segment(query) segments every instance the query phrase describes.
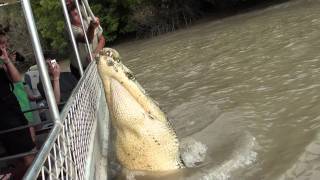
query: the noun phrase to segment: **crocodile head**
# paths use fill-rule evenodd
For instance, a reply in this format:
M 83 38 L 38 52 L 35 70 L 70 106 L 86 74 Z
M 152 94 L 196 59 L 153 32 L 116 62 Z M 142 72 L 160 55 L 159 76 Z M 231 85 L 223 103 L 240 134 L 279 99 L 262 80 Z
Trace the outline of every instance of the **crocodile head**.
M 106 98 L 113 127 L 116 133 L 115 142 L 115 149 L 117 157 L 122 166 L 128 169 L 137 170 L 160 171 L 174 170 L 182 167 L 179 152 L 179 144 L 175 133 L 165 115 L 156 104 L 146 93 L 136 80 L 132 72 L 125 66 L 121 63 L 119 53 L 113 49 L 108 48 L 104 48 L 97 57 L 97 63 L 98 71 L 103 83 Z

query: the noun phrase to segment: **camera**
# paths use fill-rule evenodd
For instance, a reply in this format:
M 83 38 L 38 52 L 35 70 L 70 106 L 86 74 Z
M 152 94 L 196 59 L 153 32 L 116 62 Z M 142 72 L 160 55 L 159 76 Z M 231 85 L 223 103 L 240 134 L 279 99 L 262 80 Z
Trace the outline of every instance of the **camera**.
M 50 64 L 51 64 L 54 69 L 57 63 L 56 59 L 52 59 L 50 60 Z

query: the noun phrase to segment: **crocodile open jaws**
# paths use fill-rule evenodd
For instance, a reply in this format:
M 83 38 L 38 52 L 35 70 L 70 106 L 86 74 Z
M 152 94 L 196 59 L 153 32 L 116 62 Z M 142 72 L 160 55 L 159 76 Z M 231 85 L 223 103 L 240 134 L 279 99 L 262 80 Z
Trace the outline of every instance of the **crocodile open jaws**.
M 97 63 L 98 71 L 103 82 L 105 94 L 109 110 L 112 126 L 115 130 L 116 134 L 115 141 L 115 147 L 117 158 L 121 165 L 128 169 L 133 170 L 160 171 L 165 171 L 177 169 L 183 167 L 180 157 L 179 150 L 179 142 L 173 129 L 165 115 L 151 98 L 146 94 L 144 90 L 139 84 L 130 70 L 121 63 L 118 52 L 110 48 L 104 48 L 99 54 L 97 58 Z

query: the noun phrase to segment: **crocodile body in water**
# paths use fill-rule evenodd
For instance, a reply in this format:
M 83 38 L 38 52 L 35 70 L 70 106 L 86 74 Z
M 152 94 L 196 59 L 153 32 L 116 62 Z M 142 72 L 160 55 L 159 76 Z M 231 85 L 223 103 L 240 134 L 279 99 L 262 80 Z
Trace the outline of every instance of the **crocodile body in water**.
M 116 50 L 108 48 L 104 48 L 97 58 L 97 63 L 98 71 L 103 82 L 107 102 L 113 127 L 116 133 L 115 145 L 117 158 L 123 167 L 133 170 L 165 171 L 177 169 L 183 167 L 180 157 L 179 150 L 179 143 L 175 133 L 165 115 L 151 98 L 146 94 L 144 90 L 139 84 L 130 70 L 120 62 L 120 56 Z

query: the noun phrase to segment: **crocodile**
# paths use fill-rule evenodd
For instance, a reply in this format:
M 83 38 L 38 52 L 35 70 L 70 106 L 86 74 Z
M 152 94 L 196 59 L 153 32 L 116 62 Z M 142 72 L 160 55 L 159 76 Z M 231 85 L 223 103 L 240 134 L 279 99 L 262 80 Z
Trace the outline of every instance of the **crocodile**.
M 180 159 L 179 148 L 179 142 L 175 132 L 166 116 L 153 99 L 148 96 L 146 92 L 138 82 L 133 74 L 120 60 L 120 55 L 116 50 L 109 48 L 103 48 L 96 58 L 98 71 L 102 81 L 112 126 L 115 130 L 115 137 L 114 146 L 117 158 L 120 164 L 125 168 L 131 170 L 156 171 L 169 171 L 185 167 Z

